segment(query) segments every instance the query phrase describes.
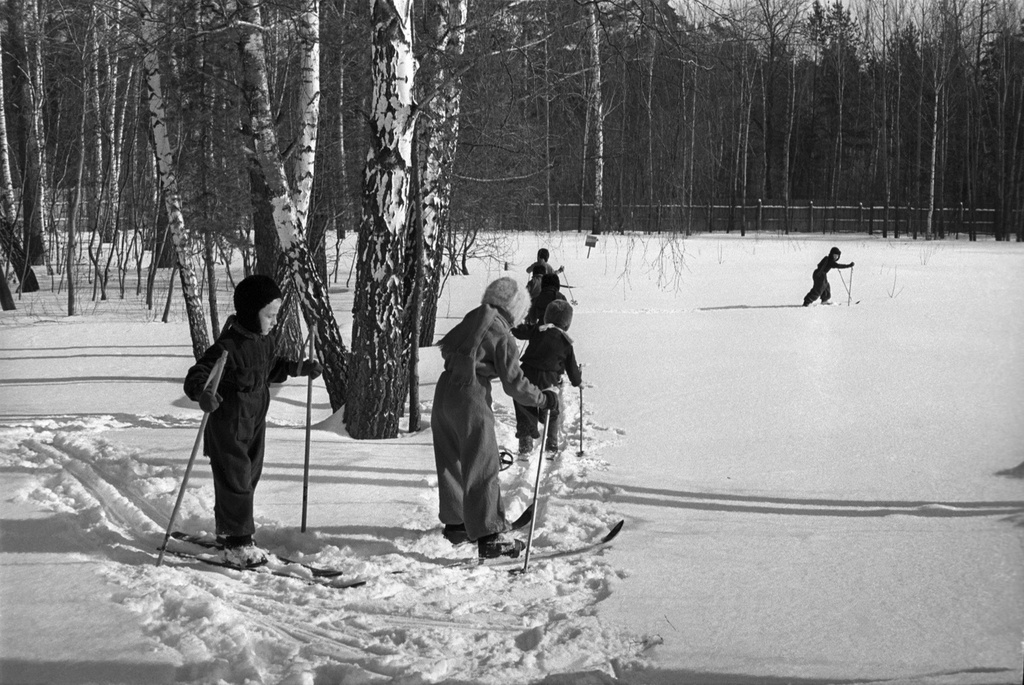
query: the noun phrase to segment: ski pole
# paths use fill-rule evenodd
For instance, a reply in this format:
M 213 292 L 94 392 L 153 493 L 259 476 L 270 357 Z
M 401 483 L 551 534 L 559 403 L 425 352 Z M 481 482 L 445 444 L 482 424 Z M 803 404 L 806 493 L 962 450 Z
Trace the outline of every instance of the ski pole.
M 853 272 L 853 265 L 850 269 L 851 273 L 851 277 L 849 286 L 848 291 L 848 306 L 850 306 L 852 299 Z
M 578 305 L 578 303 L 574 296 L 573 290 L 572 286 L 568 284 L 567 280 L 564 275 L 564 267 L 560 267 L 559 272 L 562 273 L 562 277 L 565 282 L 565 286 L 570 292 L 570 304 L 574 305 Z
M 583 428 L 583 386 L 581 382 L 579 389 L 580 398 L 579 407 L 579 422 L 580 438 L 579 449 L 576 456 L 583 456 L 584 452 L 583 445 L 584 445 Z
M 300 532 L 306 532 L 309 474 L 311 438 L 311 410 L 312 402 L 313 380 L 312 376 L 308 376 L 307 389 L 304 466 L 303 479 L 302 507 Z M 309 359 L 314 360 L 314 332 L 311 328 L 309 338 Z
M 194 462 L 196 458 L 210 413 L 204 412 L 193 448 L 190 456 L 176 501 L 170 517 L 163 542 L 161 546 L 156 566 L 160 566 L 172 531 L 173 525 L 179 511 Z M 216 394 L 227 359 L 228 353 L 225 349 L 215 364 L 204 386 L 203 392 L 212 387 L 214 395 Z
M 545 443 L 549 426 L 551 413 L 549 409 L 545 417 L 544 426 L 541 438 L 535 482 L 532 502 L 530 507 L 534 509 L 534 514 L 531 519 L 530 526 L 525 552 L 524 564 L 521 573 L 527 572 L 532 547 L 532 543 L 537 517 L 537 511 L 536 507 L 539 494 L 539 488 L 544 457 Z
M 848 293 L 848 299 L 850 296 L 850 288 L 847 284 L 845 280 L 845 277 L 843 276 L 841 271 L 838 271 L 839 275 L 844 285 L 844 289 L 846 289 Z M 852 281 L 852 272 L 851 274 L 851 283 Z M 848 303 L 849 305 L 849 300 Z

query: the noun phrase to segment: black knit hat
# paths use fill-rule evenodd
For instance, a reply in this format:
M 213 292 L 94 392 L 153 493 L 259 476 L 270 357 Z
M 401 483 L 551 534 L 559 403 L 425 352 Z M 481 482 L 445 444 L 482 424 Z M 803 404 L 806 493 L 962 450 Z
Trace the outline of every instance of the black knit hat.
M 829 254 L 832 255 L 836 255 L 837 257 L 841 255 L 841 250 L 837 247 L 832 247 Z
M 542 288 L 546 288 L 553 287 L 556 289 L 560 289 L 560 281 L 558 275 L 554 273 L 550 273 L 542 276 L 541 284 Z
M 264 275 L 255 274 L 247 277 L 237 284 L 233 298 L 238 322 L 247 329 L 257 333 L 261 331 L 258 314 L 266 306 L 273 301 L 284 297 L 274 279 Z

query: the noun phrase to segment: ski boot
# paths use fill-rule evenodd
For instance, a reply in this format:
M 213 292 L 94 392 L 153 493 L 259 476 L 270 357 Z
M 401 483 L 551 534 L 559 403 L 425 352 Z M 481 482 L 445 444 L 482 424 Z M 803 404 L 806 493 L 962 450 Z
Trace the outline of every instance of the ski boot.
M 490 559 L 504 557 L 516 558 L 525 547 L 525 542 L 504 533 L 497 533 L 481 537 L 478 541 L 478 554 L 481 559 Z
M 233 546 L 225 546 L 222 552 L 222 558 L 225 563 L 240 568 L 253 568 L 266 564 L 268 560 L 265 552 L 253 543 L 249 543 Z
M 449 541 L 453 545 L 458 545 L 469 541 L 468 535 L 464 524 L 446 524 L 442 533 L 445 539 Z

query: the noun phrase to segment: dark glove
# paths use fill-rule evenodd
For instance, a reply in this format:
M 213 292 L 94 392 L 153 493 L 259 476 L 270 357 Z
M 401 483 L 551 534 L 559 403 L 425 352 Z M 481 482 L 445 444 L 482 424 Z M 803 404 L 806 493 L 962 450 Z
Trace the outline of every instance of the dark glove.
M 292 375 L 295 376 L 305 376 L 314 379 L 319 377 L 323 372 L 323 368 L 319 361 L 312 359 L 307 359 L 296 363 Z
M 315 359 L 308 359 L 301 362 L 300 367 L 302 374 L 312 379 L 315 379 L 322 375 L 323 371 L 323 367 L 319 361 Z
M 548 389 L 543 391 L 545 402 L 542 409 L 550 411 L 558 408 L 559 400 L 557 390 Z
M 223 399 L 220 395 L 212 390 L 206 389 L 200 396 L 198 402 L 203 411 L 207 413 L 212 413 L 218 409 Z
M 854 267 L 855 263 L 853 262 L 851 262 L 850 265 L 851 268 Z

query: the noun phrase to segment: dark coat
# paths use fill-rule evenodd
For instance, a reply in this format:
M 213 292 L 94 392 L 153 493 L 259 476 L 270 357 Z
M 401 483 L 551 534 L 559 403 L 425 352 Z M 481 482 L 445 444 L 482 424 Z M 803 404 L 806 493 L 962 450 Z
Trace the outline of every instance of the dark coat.
M 843 269 L 850 268 L 853 264 L 841 264 L 831 258 L 831 254 L 825 256 L 818 264 L 815 271 L 826 275 L 831 269 Z
M 265 422 L 270 400 L 268 384 L 284 381 L 297 370 L 297 362 L 278 357 L 275 353 L 276 339 L 249 331 L 232 317 L 228 321 L 219 338 L 189 370 L 184 381 L 184 392 L 190 399 L 198 400 L 213 368 L 224 350 L 228 355 L 217 393 L 222 399 L 219 407 L 210 414 L 204 433 L 204 453 L 210 458 L 216 494 L 215 513 L 218 534 L 232 536 L 251 535 L 254 531 L 252 516 L 252 495 L 261 475 L 265 445 Z
M 567 375 L 571 384 L 577 388 L 581 383 L 581 369 L 575 357 L 572 339 L 566 332 L 551 324 L 537 325 L 524 324 L 512 330 L 513 334 L 519 339 L 528 341 L 528 345 L 520 360 L 524 373 L 529 380 L 540 387 L 544 388 L 558 383 L 563 373 Z
M 539 294 L 534 298 L 530 309 L 526 318 L 526 323 L 540 323 L 544 321 L 544 314 L 548 304 L 555 300 L 566 300 L 566 297 L 559 291 L 560 285 L 556 280 L 553 284 L 549 282 L 543 286 Z M 557 279 L 557 275 L 552 278 Z

